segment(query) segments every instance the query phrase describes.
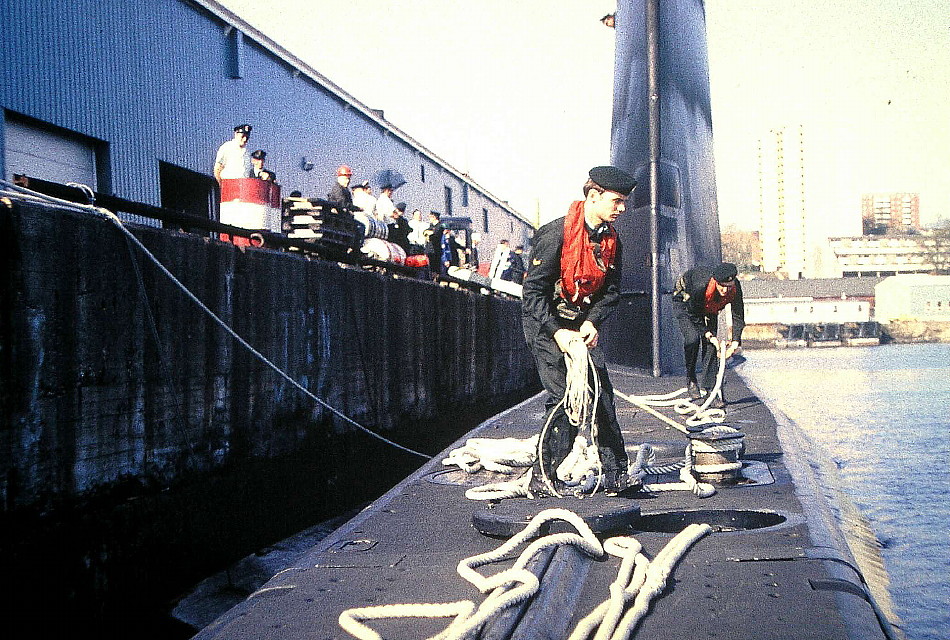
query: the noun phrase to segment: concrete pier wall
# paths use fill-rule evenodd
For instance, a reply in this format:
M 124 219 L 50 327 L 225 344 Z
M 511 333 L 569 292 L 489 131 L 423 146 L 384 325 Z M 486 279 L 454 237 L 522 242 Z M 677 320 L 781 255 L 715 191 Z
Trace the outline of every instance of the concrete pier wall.
M 424 459 L 373 438 L 304 395 L 242 347 L 167 278 L 109 222 L 89 214 L 16 201 L 0 203 L 0 493 L 0 550 L 6 577 L 18 586 L 24 612 L 38 605 L 64 613 L 64 619 L 99 633 L 129 617 L 162 620 L 161 609 L 196 581 L 243 556 L 324 519 L 374 499 L 423 463 Z M 420 453 L 433 455 L 484 419 L 539 389 L 534 365 L 521 333 L 520 303 L 268 249 L 241 249 L 206 237 L 137 226 L 133 234 L 213 312 L 294 380 L 356 422 Z M 41 604 L 28 594 L 45 593 Z
M 314 432 L 341 433 L 354 428 L 291 386 L 213 322 L 110 223 L 90 215 L 25 204 L 3 207 L 2 369 L 2 496 L 7 507 L 30 505 L 50 495 L 72 495 L 100 488 L 133 475 L 166 485 L 182 472 L 291 453 Z M 359 423 L 385 434 L 408 420 L 430 418 L 449 407 L 475 404 L 536 385 L 534 367 L 520 329 L 520 305 L 515 301 L 477 295 L 424 282 L 264 249 L 240 250 L 231 245 L 196 236 L 138 227 L 135 234 L 205 305 L 272 362 L 319 397 Z

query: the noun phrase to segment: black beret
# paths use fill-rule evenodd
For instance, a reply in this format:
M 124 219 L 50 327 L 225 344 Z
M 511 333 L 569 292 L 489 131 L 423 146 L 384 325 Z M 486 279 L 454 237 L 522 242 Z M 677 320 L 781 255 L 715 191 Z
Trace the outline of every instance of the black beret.
M 251 153 L 251 157 L 255 159 L 259 159 L 263 160 L 266 156 L 266 152 L 262 150 L 258 149 Z
M 712 273 L 713 278 L 720 284 L 726 283 L 731 281 L 737 276 L 737 268 L 735 264 L 724 262 L 713 268 Z
M 619 168 L 612 166 L 599 166 L 591 169 L 589 173 L 590 179 L 599 186 L 606 190 L 618 193 L 626 196 L 630 194 L 637 185 L 636 180 L 626 172 Z
M 395 209 L 399 210 L 399 211 L 404 213 L 406 209 L 407 205 L 405 202 L 401 202 L 395 205 Z
M 247 134 L 251 133 L 252 127 L 250 124 L 239 124 L 234 127 L 234 132 L 241 132 Z

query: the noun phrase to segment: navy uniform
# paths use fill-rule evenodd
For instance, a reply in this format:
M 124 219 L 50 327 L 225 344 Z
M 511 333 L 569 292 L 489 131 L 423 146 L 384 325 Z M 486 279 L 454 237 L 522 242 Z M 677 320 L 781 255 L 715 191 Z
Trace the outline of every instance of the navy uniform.
M 578 430 L 558 404 L 565 394 L 567 369 L 563 353 L 553 337 L 558 329 L 578 330 L 585 320 L 597 327 L 609 316 L 618 303 L 621 268 L 620 242 L 615 229 L 607 222 L 592 230 L 583 220 L 583 202 L 574 202 L 567 216 L 556 219 L 544 225 L 535 233 L 523 288 L 522 322 L 526 341 L 534 356 L 540 379 L 548 395 L 546 402 L 546 418 L 550 423 L 538 448 L 538 458 L 532 471 L 531 492 L 536 498 L 552 494 L 543 479 L 548 478 L 556 486 L 555 471 L 571 450 Z M 600 397 L 596 412 L 599 452 L 605 479 L 604 490 L 619 490 L 626 487 L 627 458 L 614 404 L 613 389 L 607 372 L 604 350 L 598 345 L 590 348 L 594 370 L 600 381 Z M 562 275 L 562 256 L 565 249 L 565 228 L 575 229 L 584 234 L 583 250 L 591 252 L 601 266 L 606 268 L 598 287 L 579 300 L 565 294 Z M 626 197 L 637 183 L 628 174 L 614 167 L 595 167 L 590 174 L 594 185 Z M 581 205 L 581 223 L 573 227 L 568 222 L 577 205 Z M 610 246 L 612 254 L 606 266 L 601 261 L 602 248 Z
M 676 281 L 673 292 L 673 313 L 684 339 L 684 354 L 688 391 L 692 399 L 702 398 L 697 379 L 696 366 L 701 346 L 703 351 L 703 373 L 702 388 L 708 392 L 715 385 L 719 364 L 716 349 L 704 339 L 708 332 L 716 336 L 718 313 L 728 304 L 732 304 L 733 340 L 741 345 L 741 336 L 744 326 L 744 306 L 741 285 L 736 279 L 737 269 L 733 263 L 722 263 L 716 266 L 697 266 L 686 271 Z M 725 295 L 719 294 L 716 283 L 727 286 Z M 721 398 L 714 403 L 717 408 L 725 405 Z
M 267 154 L 264 150 L 258 149 L 251 153 L 252 164 L 254 165 L 251 176 L 266 181 L 276 181 L 276 172 L 263 166 Z M 260 167 L 253 163 L 254 159 L 260 161 Z
M 401 202 L 394 208 L 400 212 L 399 217 L 393 216 L 392 221 L 388 223 L 388 240 L 393 243 L 399 246 L 409 255 L 410 249 L 410 245 L 408 237 L 411 230 L 408 222 L 405 217 L 406 203 Z

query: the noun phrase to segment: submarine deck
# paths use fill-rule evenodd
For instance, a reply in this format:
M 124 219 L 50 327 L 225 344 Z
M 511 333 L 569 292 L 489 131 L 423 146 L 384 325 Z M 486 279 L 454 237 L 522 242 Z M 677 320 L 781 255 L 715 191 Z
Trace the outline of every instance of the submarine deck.
M 693 544 L 675 566 L 664 589 L 631 635 L 656 640 L 691 638 L 782 639 L 894 638 L 899 631 L 888 625 L 830 515 L 833 511 L 809 474 L 814 465 L 804 444 L 761 402 L 734 371 L 727 371 L 727 423 L 745 432 L 744 482 L 718 486 L 715 495 L 701 499 L 688 492 L 635 493 L 628 499 L 646 516 L 667 514 L 713 524 L 714 531 Z M 472 515 L 488 505 L 463 496 L 468 487 L 500 479 L 485 470 L 456 483 L 441 460 L 470 437 L 525 438 L 535 434 L 544 420 L 544 395 L 540 394 L 481 424 L 303 555 L 298 561 L 196 635 L 196 639 L 340 639 L 352 637 L 339 626 L 338 615 L 348 608 L 390 604 L 482 600 L 481 594 L 455 571 L 461 559 L 496 549 L 504 540 L 483 535 L 473 527 Z M 606 599 L 621 562 L 617 557 L 591 559 L 567 552 L 553 557 L 543 575 L 541 590 L 508 625 L 491 625 L 479 638 L 567 638 L 578 621 Z M 682 433 L 619 397 L 616 406 L 628 451 L 646 441 L 670 461 L 681 457 L 687 440 Z M 678 387 L 680 379 L 650 377 L 638 371 L 611 368 L 611 379 L 619 392 L 636 395 L 666 393 Z M 434 636 L 449 623 L 444 619 L 387 619 L 367 623 L 386 638 L 418 638 Z M 675 532 L 645 531 L 638 521 L 616 534 L 635 536 L 652 560 L 671 539 Z M 535 500 L 538 508 L 582 506 L 577 498 Z

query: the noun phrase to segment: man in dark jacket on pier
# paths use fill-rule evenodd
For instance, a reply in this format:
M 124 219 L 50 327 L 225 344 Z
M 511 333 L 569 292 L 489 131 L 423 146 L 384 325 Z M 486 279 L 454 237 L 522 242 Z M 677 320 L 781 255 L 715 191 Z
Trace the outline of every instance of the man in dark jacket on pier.
M 546 421 L 538 447 L 529 488 L 533 497 L 559 495 L 556 469 L 571 451 L 578 429 L 560 403 L 567 387 L 567 367 L 564 356 L 577 341 L 582 341 L 588 348 L 600 386 L 599 403 L 591 410 L 596 412 L 597 444 L 604 477 L 600 487 L 609 492 L 620 491 L 628 487 L 627 458 L 614 404 L 613 391 L 606 368 L 604 352 L 598 343 L 598 328 L 618 303 L 621 265 L 621 250 L 619 238 L 612 224 L 624 210 L 626 198 L 637 184 L 632 177 L 617 167 L 601 166 L 591 170 L 583 191 L 585 199 L 572 203 L 567 214 L 544 225 L 535 234 L 523 289 L 522 321 L 526 340 L 533 353 L 542 383 L 548 393 Z
M 405 217 L 406 203 L 402 202 L 396 205 L 392 213 L 391 221 L 387 225 L 389 229 L 388 236 L 389 241 L 401 247 L 408 255 L 410 251 L 410 245 L 408 237 L 411 230 L 408 222 Z
M 741 344 L 741 336 L 744 326 L 744 306 L 741 286 L 736 278 L 737 268 L 733 263 L 721 263 L 716 266 L 698 266 L 685 271 L 675 283 L 673 294 L 673 312 L 683 336 L 688 393 L 691 399 L 700 400 L 714 387 L 719 367 L 718 350 L 709 340 L 717 335 L 718 315 L 727 305 L 731 305 L 732 335 L 722 357 L 728 359 Z M 696 369 L 697 360 L 701 347 L 703 354 L 703 373 L 702 388 L 698 385 Z M 725 401 L 720 388 L 720 396 L 713 401 L 710 408 L 725 408 Z
M 339 211 L 351 212 L 353 207 L 352 193 L 349 186 L 352 175 L 352 171 L 348 165 L 341 165 L 338 169 L 336 175 L 336 181 L 327 196 L 328 201 L 336 207 Z

